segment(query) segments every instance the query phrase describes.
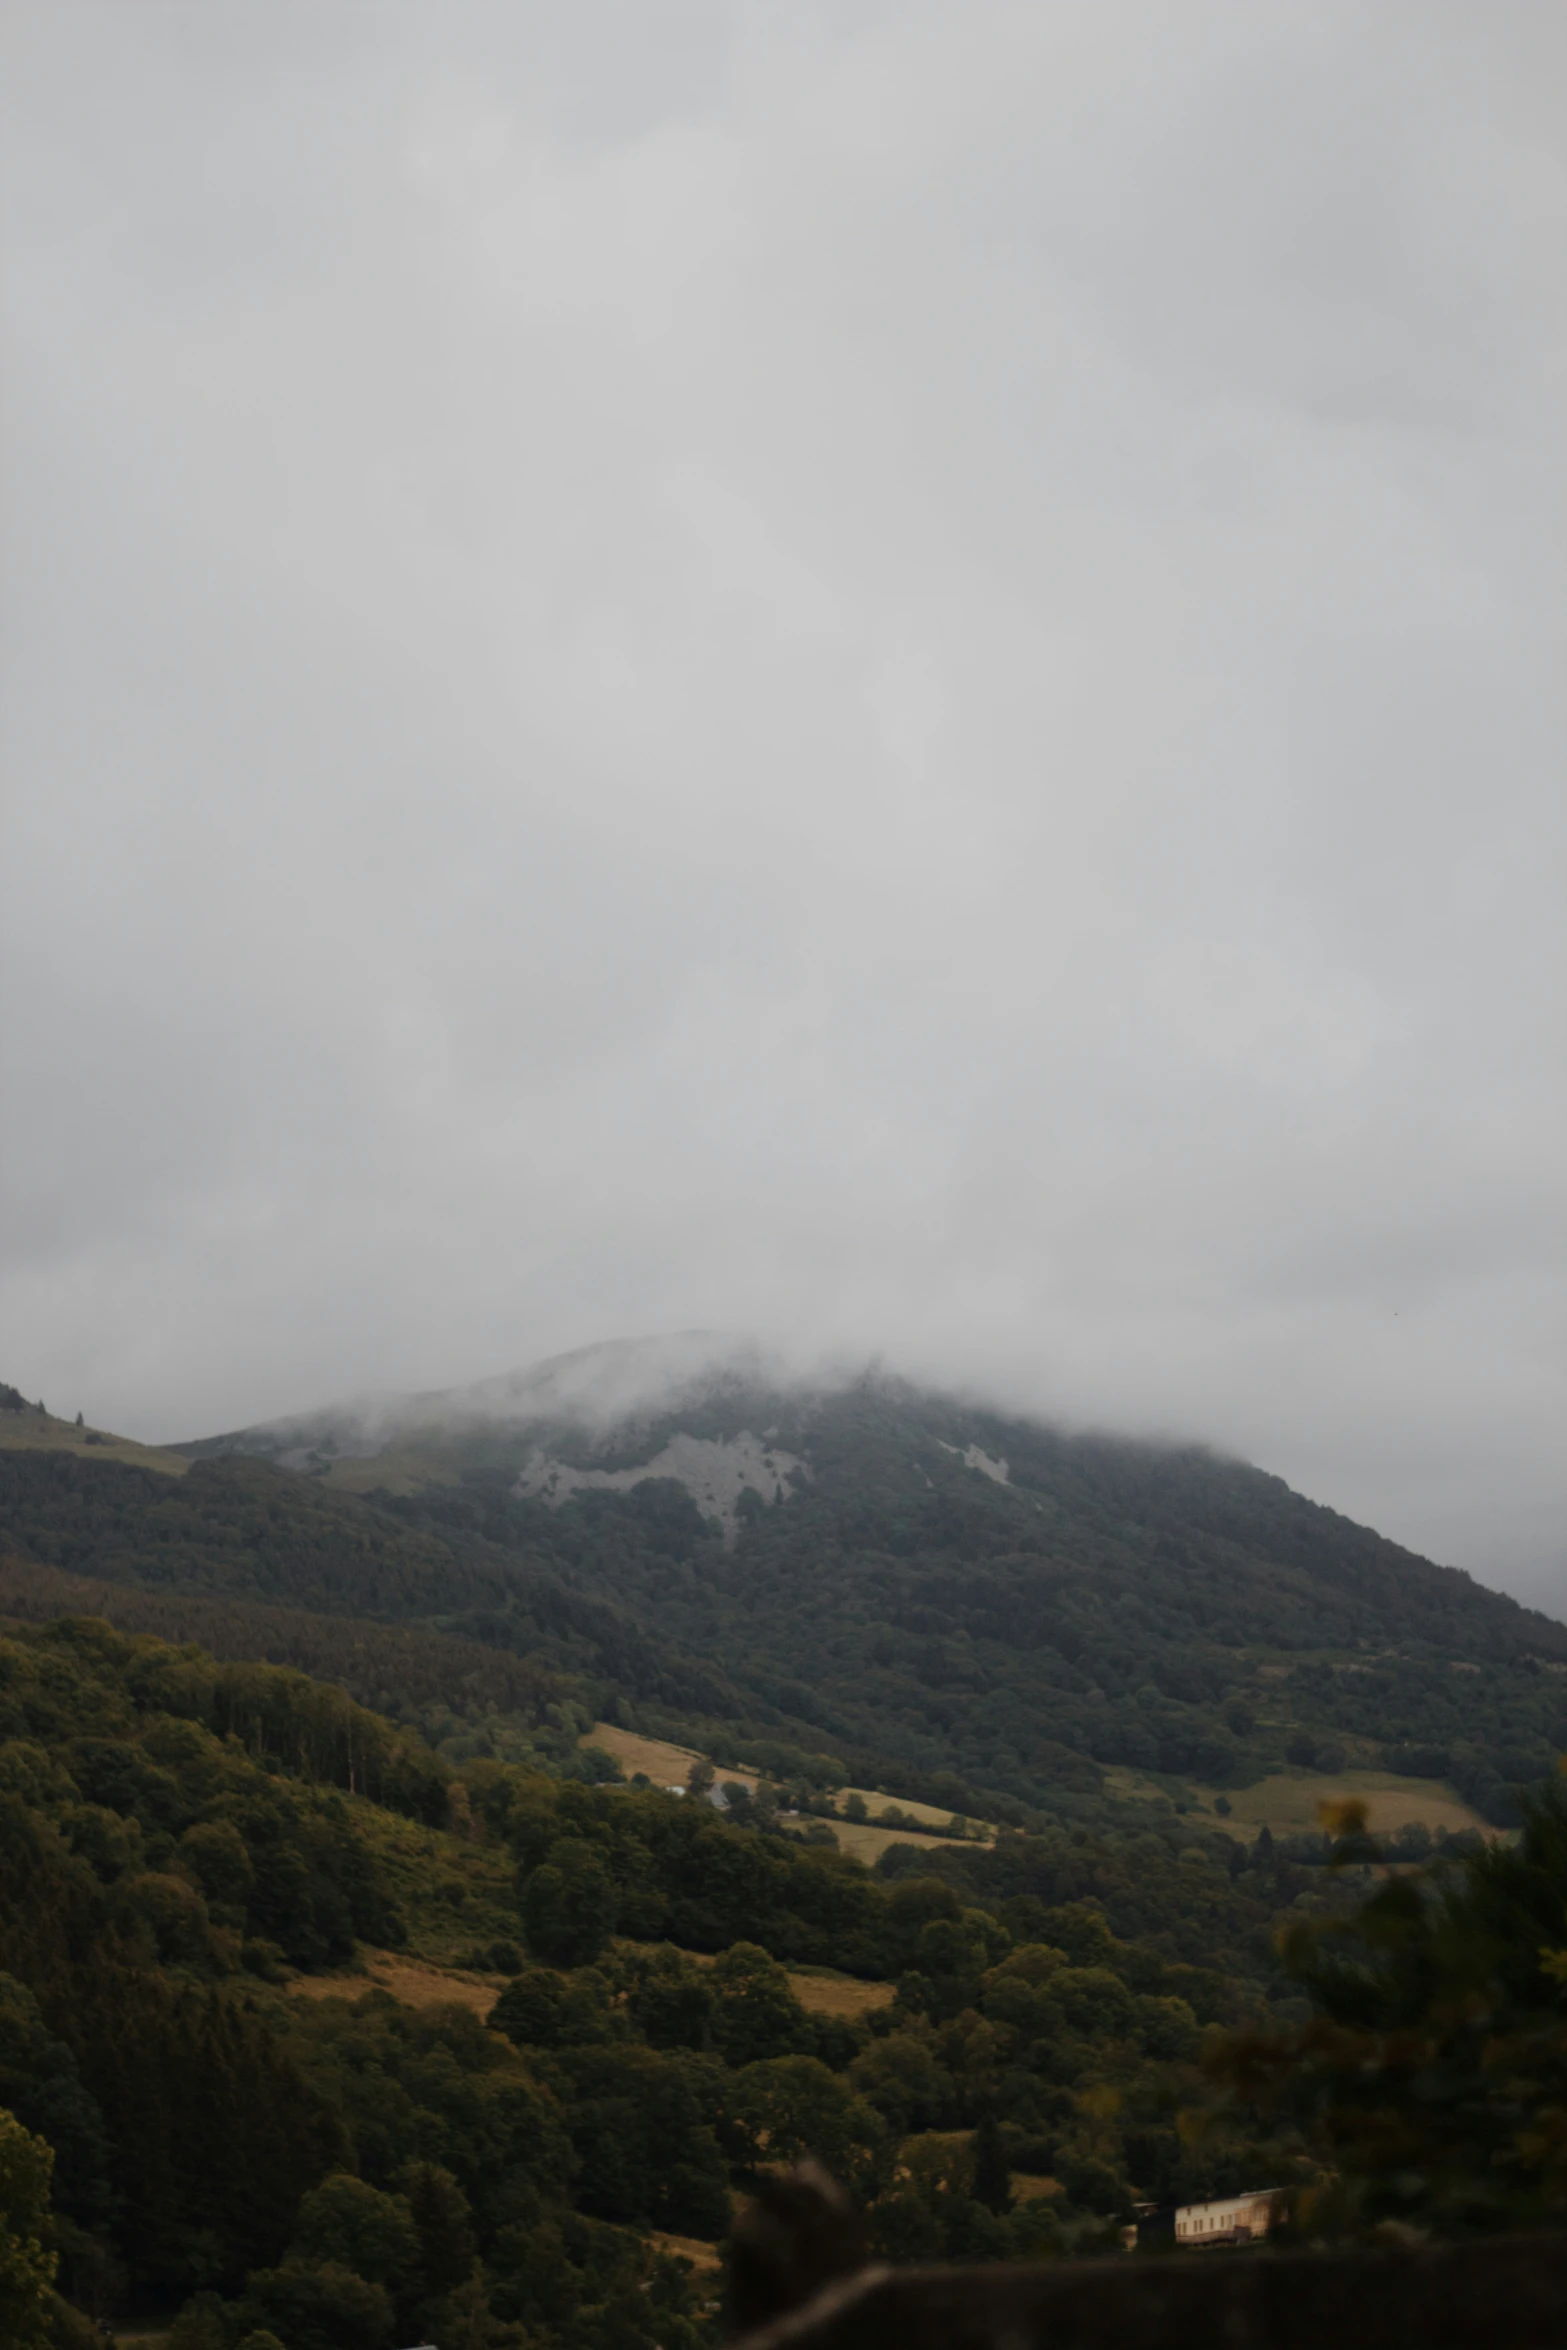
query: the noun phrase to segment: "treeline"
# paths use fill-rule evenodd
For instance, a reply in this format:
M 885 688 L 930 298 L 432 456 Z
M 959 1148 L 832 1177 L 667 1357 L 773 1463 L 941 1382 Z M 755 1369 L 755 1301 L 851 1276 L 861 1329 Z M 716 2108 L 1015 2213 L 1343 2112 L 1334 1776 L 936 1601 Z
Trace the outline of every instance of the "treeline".
M 220 1660 L 277 1664 L 341 1686 L 359 1703 L 391 1718 L 420 1717 L 440 1709 L 460 1720 L 501 1715 L 529 1725 L 543 1720 L 546 1707 L 582 1695 L 582 1683 L 531 1658 L 421 1627 L 416 1630 L 373 1620 L 257 1604 L 240 1598 L 208 1599 L 77 1575 L 13 1554 L 0 1556 L 0 1618 L 43 1624 L 66 1615 L 94 1615 L 129 1633 L 144 1633 L 176 1645 L 195 1643 Z

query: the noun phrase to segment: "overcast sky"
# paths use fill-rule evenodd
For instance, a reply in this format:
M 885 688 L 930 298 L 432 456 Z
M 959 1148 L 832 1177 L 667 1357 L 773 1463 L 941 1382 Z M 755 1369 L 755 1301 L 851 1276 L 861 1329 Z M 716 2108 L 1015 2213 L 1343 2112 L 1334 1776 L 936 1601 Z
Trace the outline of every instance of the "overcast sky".
M 1563 1024 L 1567 14 L 1558 0 L 866 0 L 421 0 L 6 0 L 4 1192 L 0 1378 L 139 1436 L 188 1436 L 366 1389 L 459 1382 L 602 1337 L 704 1324 L 853 1350 L 1087 1421 L 1209 1437 L 1410 1543 L 1567 1612 Z

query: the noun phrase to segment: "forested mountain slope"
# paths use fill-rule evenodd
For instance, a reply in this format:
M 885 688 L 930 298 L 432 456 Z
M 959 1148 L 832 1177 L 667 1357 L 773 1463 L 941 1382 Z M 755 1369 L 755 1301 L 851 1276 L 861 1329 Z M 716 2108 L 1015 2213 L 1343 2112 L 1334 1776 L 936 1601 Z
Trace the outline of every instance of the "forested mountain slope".
M 1244 1464 L 1201 1451 L 1068 1434 L 878 1378 L 810 1391 L 730 1360 L 676 1364 L 608 1348 L 487 1388 L 202 1441 L 183 1476 L 65 1442 L 0 1447 L 0 1577 L 24 1616 L 50 1612 L 46 1573 L 83 1578 L 97 1589 L 58 1597 L 151 1630 L 193 1630 L 223 1652 L 310 1663 L 436 1734 L 442 1707 L 466 1720 L 517 1713 L 542 1732 L 550 1705 L 686 1733 L 724 1762 L 757 1761 L 787 1778 L 793 1757 L 828 1757 L 849 1780 L 991 1819 L 1098 1815 L 1130 1774 L 1214 1794 L 1274 1772 L 1379 1768 L 1448 1782 L 1494 1822 L 1515 1818 L 1515 1788 L 1544 1778 L 1567 1739 L 1567 1627 L 1401 1549 Z M 342 1635 L 347 1621 L 440 1633 L 422 1672 L 383 1643 L 376 1677 Z M 540 1678 L 513 1707 L 485 1696 L 479 1651 L 525 1660 Z M 154 1599 L 203 1607 L 187 1625 L 147 1613 Z
M 1173 1820 L 1117 1843 L 1062 1830 L 898 1863 L 887 1875 L 654 1790 L 598 1789 L 476 1759 L 460 1783 L 420 1742 L 318 1682 L 73 1620 L 0 1636 L 0 2105 L 54 2152 L 53 2248 L 71 2301 L 92 2311 L 185 2305 L 179 2350 L 229 2350 L 260 2327 L 297 2350 L 379 2350 L 412 2339 L 523 2350 L 696 2350 L 697 2316 L 685 2281 L 647 2231 L 721 2237 L 732 2195 L 766 2161 L 806 2149 L 830 2161 L 869 2209 L 875 2243 L 894 2257 L 1098 2246 L 1139 2193 L 1195 2192 L 1299 2159 L 1226 2126 L 1187 2146 L 1172 2115 L 1201 2089 L 1196 2057 L 1204 2023 L 1267 2017 L 1276 1990 L 1271 1923 L 1307 1875 L 1259 1855 L 1238 1871 Z M 366 1946 L 416 1949 L 437 2000 L 408 2007 L 348 1971 L 339 1998 L 298 1999 Z M 812 1997 L 824 1965 L 887 1986 L 873 2002 Z M 1049 2195 L 1009 2211 L 1012 2169 L 1053 2181 Z M 499 1990 L 487 2030 L 473 2008 Z
M 1285 1764 L 1334 1770 L 1348 1760 L 1448 1779 L 1493 1819 L 1513 1817 L 1512 1787 L 1544 1776 L 1567 1737 L 1567 1628 L 1309 1501 L 1261 1470 L 1202 1450 L 1070 1434 L 874 1377 L 816 1391 L 776 1380 L 755 1363 L 687 1346 L 672 1357 L 605 1348 L 477 1389 L 328 1414 L 195 1445 L 199 1475 L 226 1451 L 290 1462 L 324 1489 L 356 1489 L 409 1535 L 479 1546 L 492 1574 L 502 1557 L 602 1602 L 714 1680 L 715 1702 L 686 1710 L 841 1753 L 857 1774 L 902 1772 L 909 1793 L 950 1780 L 939 1800 L 1053 1806 L 1100 1790 L 1104 1766 L 1127 1766 L 1224 1787 Z
M 562 1581 L 546 1553 L 520 1554 L 466 1533 L 413 1526 L 373 1503 L 326 1489 L 319 1481 L 244 1459 L 200 1461 L 180 1479 L 95 1456 L 17 1448 L 0 1450 L 0 1558 L 28 1562 L 103 1582 L 206 1604 L 202 1636 L 218 1635 L 222 1613 L 260 1604 L 273 1611 L 366 1621 L 471 1628 L 474 1640 L 677 1707 L 724 1712 L 734 1703 L 720 1675 L 690 1667 L 615 1610 Z

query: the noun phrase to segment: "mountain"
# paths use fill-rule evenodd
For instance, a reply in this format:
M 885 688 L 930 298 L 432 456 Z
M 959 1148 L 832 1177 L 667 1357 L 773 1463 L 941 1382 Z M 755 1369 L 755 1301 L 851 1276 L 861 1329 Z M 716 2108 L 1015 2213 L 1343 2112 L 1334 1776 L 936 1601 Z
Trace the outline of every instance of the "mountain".
M 1304 1498 L 1264 1471 L 1204 1449 L 1072 1433 L 875 1373 L 810 1380 L 721 1335 L 700 1332 L 586 1350 L 465 1388 L 353 1404 L 175 1448 L 201 1463 L 243 1454 L 307 1474 L 325 1493 L 358 1494 L 403 1529 L 527 1565 L 675 1650 L 727 1691 L 712 1716 L 839 1753 L 858 1771 L 901 1772 L 905 1788 L 956 1780 L 952 1797 L 1049 1807 L 1103 1790 L 1107 1769 L 1234 1787 L 1272 1768 L 1336 1770 L 1351 1762 L 1449 1780 L 1490 1818 L 1511 1817 L 1509 1787 L 1545 1776 L 1567 1737 L 1567 1628 Z
M 1365 2080 L 1400 2122 L 1376 2212 L 1457 2177 L 1464 2223 L 1508 2221 L 1519 2097 L 1555 2095 L 1556 1991 L 1556 1917 L 1562 1802 L 1535 1804 L 1520 1846 L 1449 1843 L 1437 1881 L 1486 1931 L 1411 1940 L 1408 1874 L 1430 1838 L 1295 1840 L 1230 1835 L 1247 1784 L 1279 1766 L 1330 1793 L 1354 1764 L 1445 1776 L 1501 1820 L 1567 1737 L 1567 1631 L 1213 1453 L 1067 1433 L 878 1375 L 807 1381 L 717 1339 L 580 1354 L 480 1388 L 349 1406 L 156 1454 L 0 1399 L 0 1883 L 0 2146 L 76 2308 L 173 2315 L 182 2350 L 270 2338 L 298 2343 L 480 2340 L 552 2350 L 699 2349 L 711 2312 L 669 2251 L 724 2232 L 734 2193 L 794 2152 L 825 2158 L 864 2206 L 874 2251 L 891 2261 L 1109 2250 L 1133 2205 L 1322 2181 L 1322 2160 L 1363 2164 Z M 720 1763 L 759 1763 L 796 1796 L 711 1807 L 620 1776 L 582 1737 L 604 1715 L 628 1732 L 679 1729 Z M 890 1844 L 868 1871 L 814 1818 L 835 1778 L 989 1817 L 1003 1832 Z M 1232 2067 L 1287 2066 L 1303 2086 L 1283 2122 L 1204 2084 L 1213 2027 L 1246 2025 Z M 1369 1934 L 1379 1982 L 1405 2002 L 1371 2018 L 1362 1961 L 1334 1959 L 1344 1932 Z M 1490 2061 L 1500 1947 L 1513 2002 L 1505 2079 Z M 91 2326 L 34 2293 L 57 2350 L 90 2350 Z M 1449 2034 L 1434 2104 L 1426 2032 Z M 1340 1935 L 1318 1965 L 1310 1919 Z
M 1270 1774 L 1382 1770 L 1444 1783 L 1490 1820 L 1512 1819 L 1515 1787 L 1544 1778 L 1567 1739 L 1567 1628 L 1310 1501 L 1259 1469 L 1205 1450 L 1072 1433 L 873 1372 L 806 1379 L 721 1335 L 689 1335 L 590 1349 L 466 1388 L 351 1403 L 138 1456 L 26 1408 L 0 1451 L 0 1605 L 33 1616 L 61 1602 L 47 1575 L 87 1579 L 115 1619 L 166 1632 L 173 1600 L 205 1608 L 196 1631 L 221 1652 L 308 1663 L 445 1737 L 481 1720 L 493 1735 L 545 1734 L 557 1698 L 788 1776 L 832 1775 L 992 1820 L 1089 1811 L 1135 1792 L 1205 1809 Z M 372 1679 L 346 1623 L 438 1633 L 442 1663 L 418 1672 L 381 1642 Z M 499 1651 L 530 1660 L 543 1677 L 511 1726 L 474 1658 Z

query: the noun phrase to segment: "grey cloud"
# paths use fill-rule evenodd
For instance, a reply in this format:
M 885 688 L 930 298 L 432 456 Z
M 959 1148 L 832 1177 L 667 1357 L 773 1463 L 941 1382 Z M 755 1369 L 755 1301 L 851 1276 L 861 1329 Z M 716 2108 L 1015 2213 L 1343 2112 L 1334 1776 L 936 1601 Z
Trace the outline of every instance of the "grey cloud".
M 140 1435 L 187 1434 L 358 1392 L 457 1382 L 621 1331 L 742 1326 L 791 1347 L 857 1350 L 1065 1414 L 1231 1443 L 1395 1535 L 1561 1605 L 1561 465 L 1563 140 L 1560 12 L 1535 6 L 1155 4 L 860 7 L 106 6 L 11 0 L 8 459 L 4 1376 Z

